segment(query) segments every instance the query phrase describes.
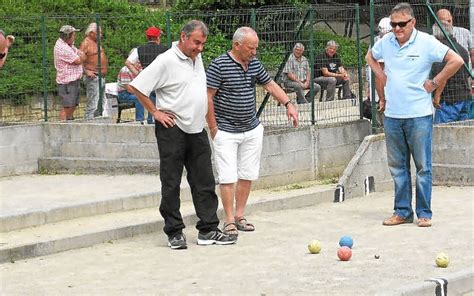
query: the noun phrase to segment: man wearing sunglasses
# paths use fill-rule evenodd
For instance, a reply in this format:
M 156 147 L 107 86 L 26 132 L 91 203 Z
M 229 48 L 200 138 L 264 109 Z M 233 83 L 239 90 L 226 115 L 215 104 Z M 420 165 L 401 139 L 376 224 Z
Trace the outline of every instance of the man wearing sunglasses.
M 6 60 L 8 53 L 9 48 L 14 42 L 15 38 L 11 35 L 5 36 L 5 32 L 0 29 L 0 68 L 2 68 Z
M 432 157 L 431 152 L 433 119 L 431 93 L 437 89 L 439 85 L 444 86 L 446 82 L 463 64 L 462 58 L 453 51 L 430 35 L 415 29 L 416 21 L 412 7 L 407 3 L 402 2 L 396 5 L 391 11 L 390 20 L 392 31 L 376 42 L 366 55 L 366 59 L 376 78 L 376 89 L 379 96 L 379 109 L 384 111 L 385 118 L 384 123 L 388 166 L 394 182 L 395 191 L 394 212 L 391 217 L 383 221 L 383 225 L 396 225 L 413 222 L 414 214 L 412 207 L 412 191 L 410 161 L 412 156 L 416 167 L 416 207 L 415 211 L 418 219 L 418 226 L 423 227 L 431 226 Z M 436 62 L 445 62 L 443 69 L 433 78 L 428 80 L 432 64 Z M 385 66 L 383 70 L 377 60 L 384 59 Z

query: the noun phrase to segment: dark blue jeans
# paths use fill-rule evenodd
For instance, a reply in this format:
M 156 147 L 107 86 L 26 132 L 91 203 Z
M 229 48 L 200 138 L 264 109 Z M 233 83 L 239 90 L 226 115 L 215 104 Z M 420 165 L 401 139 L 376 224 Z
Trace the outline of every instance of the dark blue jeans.
M 416 169 L 416 214 L 418 218 L 432 218 L 431 204 L 432 182 L 432 147 L 433 115 L 423 117 L 403 119 L 385 117 L 384 125 L 386 142 L 388 164 L 390 172 L 394 181 L 395 192 L 394 213 L 402 217 L 407 218 L 413 216 L 412 201 L 412 187 L 410 163 L 410 158 L 412 155 Z
M 160 177 L 162 189 L 161 194 L 160 212 L 165 221 L 164 232 L 170 237 L 182 232 L 185 227 L 180 211 L 180 185 L 183 172 L 183 167 L 185 167 L 187 172 L 187 179 L 190 186 L 194 207 L 199 220 L 196 225 L 199 232 L 204 233 L 217 229 L 219 222 L 216 212 L 218 205 L 218 200 L 215 190 L 215 181 L 212 169 L 211 158 L 211 150 L 206 130 L 196 134 L 189 134 L 184 132 L 177 126 L 169 128 L 164 127 L 156 121 L 155 126 L 155 132 L 157 140 L 160 159 Z
M 441 103 L 441 108 L 436 110 L 435 115 L 434 124 L 442 123 L 446 123 L 456 121 L 461 121 L 469 119 L 469 114 L 471 107 L 471 103 L 470 99 L 465 101 L 457 102 L 453 104 L 447 104 L 444 102 Z

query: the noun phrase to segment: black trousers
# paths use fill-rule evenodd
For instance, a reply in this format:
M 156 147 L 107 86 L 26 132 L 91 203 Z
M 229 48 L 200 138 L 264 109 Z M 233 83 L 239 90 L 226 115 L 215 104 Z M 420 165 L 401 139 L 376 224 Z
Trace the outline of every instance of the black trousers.
M 190 186 L 194 207 L 199 220 L 196 226 L 200 233 L 206 233 L 212 230 L 216 230 L 219 222 L 216 212 L 218 205 L 218 200 L 215 190 L 215 181 L 212 169 L 211 158 L 211 150 L 207 134 L 204 129 L 201 133 L 193 134 L 184 133 L 177 125 L 171 128 L 164 128 L 160 123 L 156 122 L 155 127 L 155 133 L 157 140 L 160 159 L 160 178 L 162 185 L 161 193 L 162 193 L 160 208 L 160 212 L 165 222 L 164 231 L 169 237 L 182 232 L 185 227 L 180 210 L 180 185 L 184 166 L 187 171 L 187 179 Z

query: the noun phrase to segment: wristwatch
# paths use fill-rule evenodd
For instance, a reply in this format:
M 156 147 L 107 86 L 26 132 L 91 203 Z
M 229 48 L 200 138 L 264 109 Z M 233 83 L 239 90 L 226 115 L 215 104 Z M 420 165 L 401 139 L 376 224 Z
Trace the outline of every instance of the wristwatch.
M 431 80 L 431 83 L 435 90 L 436 89 L 437 89 L 439 85 L 438 84 L 434 78 Z

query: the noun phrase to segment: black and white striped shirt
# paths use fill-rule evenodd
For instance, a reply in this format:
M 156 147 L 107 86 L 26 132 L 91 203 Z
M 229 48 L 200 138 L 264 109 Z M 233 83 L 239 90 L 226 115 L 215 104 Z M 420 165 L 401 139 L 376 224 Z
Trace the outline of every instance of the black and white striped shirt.
M 259 125 L 259 121 L 256 115 L 256 104 L 255 83 L 264 85 L 272 81 L 270 77 L 259 60 L 255 58 L 249 63 L 247 71 L 244 70 L 241 64 L 236 61 L 227 53 L 226 53 L 213 60 L 206 72 L 207 76 L 207 87 L 212 88 L 217 90 L 214 99 L 215 114 L 219 129 L 228 132 L 235 133 L 246 132 L 255 128 Z

